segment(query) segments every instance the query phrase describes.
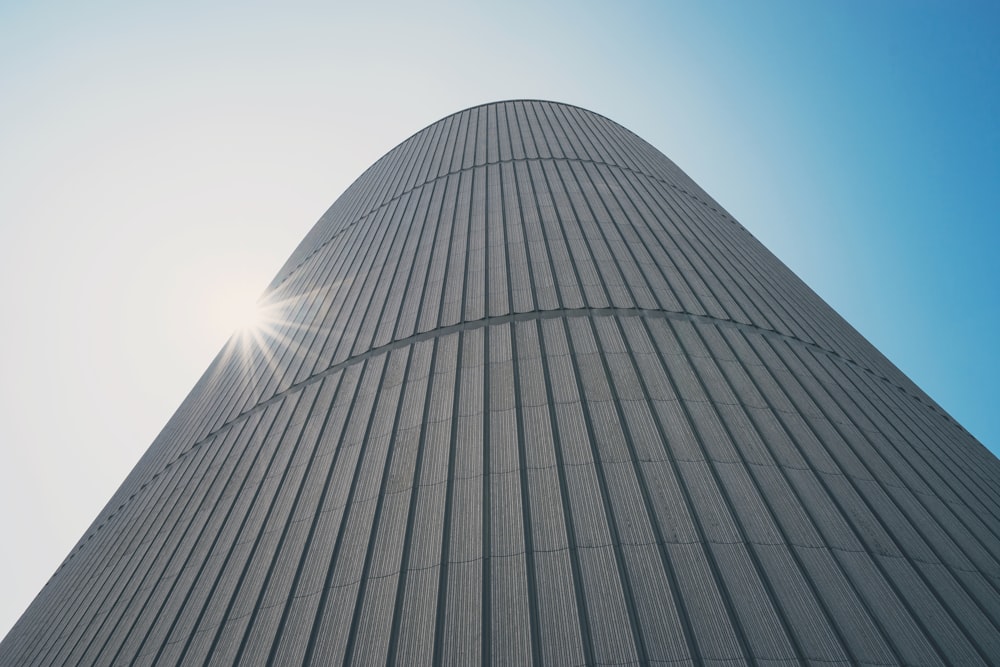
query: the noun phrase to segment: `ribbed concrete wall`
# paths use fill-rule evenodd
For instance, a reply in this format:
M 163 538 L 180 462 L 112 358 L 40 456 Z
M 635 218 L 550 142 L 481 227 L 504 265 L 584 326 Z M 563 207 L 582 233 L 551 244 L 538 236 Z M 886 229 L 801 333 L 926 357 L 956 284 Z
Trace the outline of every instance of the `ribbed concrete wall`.
M 506 102 L 468 109 L 429 126 L 386 154 L 337 200 L 279 272 L 265 299 L 280 323 L 257 337 L 231 340 L 100 516 L 0 646 L 0 664 L 199 664 L 476 663 L 623 664 L 641 662 L 997 663 L 1000 659 L 1000 471 L 999 462 L 886 360 L 666 158 L 630 132 L 591 111 L 545 102 Z

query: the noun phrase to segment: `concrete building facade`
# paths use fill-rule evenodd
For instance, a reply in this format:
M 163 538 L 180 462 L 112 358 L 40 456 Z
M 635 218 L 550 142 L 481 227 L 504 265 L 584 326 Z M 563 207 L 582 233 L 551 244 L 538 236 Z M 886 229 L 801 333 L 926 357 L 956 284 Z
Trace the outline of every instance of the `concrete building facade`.
M 376 162 L 332 205 L 279 272 L 262 299 L 270 324 L 232 339 L 0 647 L 1 665 L 128 664 L 588 664 L 685 663 L 996 664 L 1000 652 L 1000 463 L 662 154 L 624 128 L 581 108 L 541 101 L 509 101 L 466 109 L 419 131 Z

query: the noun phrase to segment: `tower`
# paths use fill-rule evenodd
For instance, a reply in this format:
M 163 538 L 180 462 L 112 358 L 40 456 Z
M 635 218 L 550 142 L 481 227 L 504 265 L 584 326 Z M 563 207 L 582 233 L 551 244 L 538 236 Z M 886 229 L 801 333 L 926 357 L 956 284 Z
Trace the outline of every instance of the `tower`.
M 998 461 L 835 313 L 670 161 L 620 125 L 578 107 L 518 100 L 475 107 L 449 116 L 408 138 L 363 173 L 310 231 L 261 298 L 268 325 L 232 338 L 75 548 L 0 646 L 0 664 L 179 664 L 495 663 L 612 664 L 671 662 L 991 663 L 1000 657 L 1000 469 Z

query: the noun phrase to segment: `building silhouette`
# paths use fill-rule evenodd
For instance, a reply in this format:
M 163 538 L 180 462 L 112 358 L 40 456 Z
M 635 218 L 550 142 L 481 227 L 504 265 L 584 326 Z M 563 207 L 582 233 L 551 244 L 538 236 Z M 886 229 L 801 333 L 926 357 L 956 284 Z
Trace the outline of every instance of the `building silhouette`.
M 340 197 L 304 239 L 261 298 L 270 323 L 232 338 L 84 536 L 0 646 L 1 665 L 152 664 L 525 664 L 740 663 L 996 664 L 1000 659 L 1000 466 L 995 458 L 855 331 L 668 159 L 629 131 L 595 113 L 551 102 L 517 101 L 482 105 L 451 115 L 412 136 L 376 162 Z

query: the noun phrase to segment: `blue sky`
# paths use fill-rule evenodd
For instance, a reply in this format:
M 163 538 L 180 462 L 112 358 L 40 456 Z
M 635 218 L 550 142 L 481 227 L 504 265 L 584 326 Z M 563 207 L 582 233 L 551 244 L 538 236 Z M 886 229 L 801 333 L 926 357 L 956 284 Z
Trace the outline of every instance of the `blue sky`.
M 570 102 L 602 113 L 630 128 L 673 159 L 850 322 L 989 448 L 1000 449 L 1000 410 L 995 409 L 1000 270 L 1000 5 L 989 1 L 720 2 L 384 3 L 287 3 L 0 2 L 0 278 L 7 287 L 0 330 L 0 561 L 0 635 L 5 632 L 46 581 L 200 375 L 233 328 L 230 305 L 255 297 L 323 211 L 364 168 L 409 134 L 453 111 L 490 100 L 530 97 Z

